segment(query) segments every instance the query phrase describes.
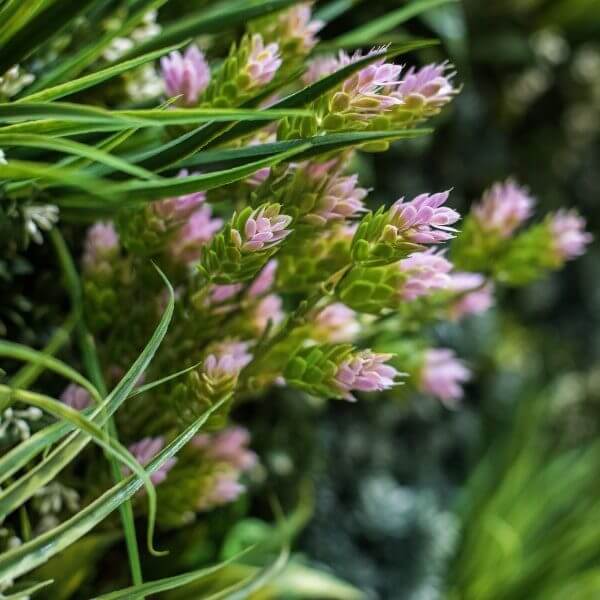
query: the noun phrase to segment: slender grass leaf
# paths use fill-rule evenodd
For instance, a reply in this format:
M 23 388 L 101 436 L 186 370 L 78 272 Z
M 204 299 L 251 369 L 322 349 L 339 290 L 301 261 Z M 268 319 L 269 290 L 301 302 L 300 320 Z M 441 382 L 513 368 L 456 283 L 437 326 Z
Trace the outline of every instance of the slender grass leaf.
M 247 24 L 249 20 L 275 12 L 293 4 L 298 0 L 248 0 L 242 4 L 229 7 L 217 7 L 189 14 L 172 24 L 165 27 L 159 34 L 132 50 L 126 57 L 127 58 L 153 50 L 159 47 L 175 43 L 204 34 L 214 33 L 219 34 L 225 29 Z
M 74 459 L 90 440 L 88 435 L 81 433 L 73 433 L 45 459 L 8 487 L 0 492 L 0 515 L 8 514 L 17 508 L 34 494 L 37 489 L 51 480 L 68 464 Z M 91 420 L 101 427 L 116 411 L 130 394 L 136 383 L 151 361 L 165 335 L 172 317 L 174 306 L 174 293 L 172 287 L 162 272 L 157 268 L 160 275 L 167 286 L 169 293 L 169 300 L 159 324 L 147 345 L 127 372 L 108 396 L 95 410 L 91 416 Z
M 142 486 L 142 481 L 132 475 L 115 485 L 110 489 L 75 515 L 49 531 L 0 556 L 0 580 L 17 577 L 32 570 L 82 537 L 127 500 L 131 498 Z M 169 459 L 176 455 L 197 433 L 213 413 L 230 399 L 227 395 L 187 428 L 161 451 L 146 467 L 146 472 L 151 476 Z
M 33 93 L 16 101 L 18 103 L 44 102 L 54 100 L 76 93 L 94 86 L 128 71 L 136 68 L 159 58 L 163 55 L 180 48 L 182 44 L 177 44 L 154 51 L 128 61 L 125 61 L 77 79 Z
M 422 13 L 451 2 L 456 2 L 459 0 L 415 0 L 407 4 L 376 19 L 372 19 L 364 25 L 357 28 L 336 38 L 333 43 L 339 46 L 347 46 L 370 45 L 376 37 L 387 32 L 401 24 Z
M 2 600 L 30 600 L 31 596 L 41 590 L 53 584 L 54 580 L 50 579 L 33 585 L 25 588 L 13 594 L 4 595 Z
M 92 161 L 106 165 L 114 169 L 142 179 L 154 179 L 158 177 L 151 172 L 136 165 L 131 165 L 126 161 L 94 147 L 75 141 L 32 134 L 5 134 L 0 132 L 0 147 L 26 147 L 42 149 L 69 154 L 88 159 Z
M 48 4 L 48 0 L 30 0 L 27 2 L 12 2 L 4 9 L 1 15 L 3 20 L 0 23 L 0 46 L 3 52 L 7 41 L 25 27 L 28 22 L 32 20 L 45 4 Z M 16 63 L 12 63 L 3 68 L 0 68 L 0 72 L 4 72 L 9 67 Z M 9 55 L 6 54 L 4 60 L 8 59 Z
M 323 21 L 327 23 L 337 18 L 362 2 L 364 0 L 333 0 L 327 4 L 323 5 L 316 10 L 314 14 L 314 18 Z

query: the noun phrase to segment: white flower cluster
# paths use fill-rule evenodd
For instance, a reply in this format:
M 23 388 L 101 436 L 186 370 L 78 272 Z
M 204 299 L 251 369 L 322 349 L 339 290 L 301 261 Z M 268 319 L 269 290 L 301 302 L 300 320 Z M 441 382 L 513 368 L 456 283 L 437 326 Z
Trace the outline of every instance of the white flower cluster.
M 14 96 L 27 86 L 33 82 L 35 78 L 33 74 L 24 72 L 20 69 L 19 65 L 15 65 L 0 77 L 0 97 L 10 98 Z

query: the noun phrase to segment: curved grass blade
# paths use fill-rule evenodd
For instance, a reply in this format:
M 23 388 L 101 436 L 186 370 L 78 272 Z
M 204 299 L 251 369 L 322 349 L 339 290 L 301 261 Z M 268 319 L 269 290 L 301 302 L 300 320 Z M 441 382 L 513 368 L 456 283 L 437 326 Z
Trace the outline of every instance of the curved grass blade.
M 37 489 L 55 477 L 66 465 L 70 463 L 89 442 L 90 438 L 84 433 L 73 433 L 43 461 L 38 464 L 19 479 L 0 493 L 0 515 L 6 515 L 14 510 L 33 495 Z M 159 273 L 166 285 L 169 292 L 169 299 L 162 317 L 155 331 L 147 345 L 127 372 L 110 394 L 95 410 L 90 419 L 99 426 L 105 424 L 127 398 L 141 375 L 147 368 L 165 335 L 172 317 L 174 306 L 174 293 L 171 285 L 161 271 L 157 268 Z
M 247 0 L 243 4 L 229 8 L 217 7 L 186 15 L 184 19 L 180 19 L 171 25 L 167 25 L 159 34 L 132 50 L 126 57 L 126 59 L 162 46 L 171 44 L 203 34 L 220 33 L 227 28 L 232 28 L 246 23 L 251 19 L 266 15 L 294 4 L 298 0 Z
M 158 554 L 153 548 L 152 541 L 154 533 L 156 514 L 156 492 L 150 478 L 146 473 L 143 467 L 128 450 L 117 441 L 113 439 L 80 412 L 63 403 L 44 395 L 24 390 L 13 389 L 8 386 L 0 385 L 0 396 L 11 396 L 21 402 L 38 408 L 60 419 L 67 421 L 77 429 L 84 432 L 98 445 L 132 471 L 137 477 L 141 479 L 148 495 L 148 521 L 147 538 L 149 551 L 153 554 Z
M 0 458 L 0 483 L 1 483 L 54 443 L 72 431 L 73 427 L 68 423 L 58 422 L 35 433 L 28 439 L 13 448 Z M 202 364 L 198 363 L 192 366 L 155 381 L 136 388 L 129 394 L 128 399 L 140 395 L 166 382 L 185 374 Z M 89 417 L 93 420 L 97 414 L 93 408 L 88 408 L 81 412 L 84 416 Z
M 4 147 L 26 147 L 42 149 L 64 153 L 88 159 L 108 166 L 115 170 L 144 179 L 155 179 L 158 177 L 153 173 L 135 165 L 130 164 L 126 161 L 92 146 L 66 139 L 56 138 L 33 134 L 5 134 L 0 132 L 0 145 Z
M 175 177 L 151 182 L 132 181 L 108 186 L 104 192 L 111 197 L 111 201 L 99 205 L 108 209 L 112 204 L 113 209 L 121 209 L 125 207 L 138 206 L 157 199 L 207 190 L 234 182 L 247 177 L 261 168 L 273 166 L 309 148 L 307 144 L 262 160 L 252 162 L 242 166 L 211 173 L 180 178 Z M 55 202 L 60 206 L 73 207 L 87 207 L 95 205 L 90 198 L 85 198 L 65 196 Z
M 13 594 L 5 595 L 3 596 L 3 600 L 30 600 L 31 596 L 37 592 L 53 584 L 54 580 L 50 579 L 33 585 Z
M 131 498 L 142 486 L 142 482 L 132 475 L 118 483 L 75 515 L 62 523 L 57 527 L 0 556 L 0 580 L 17 577 L 37 567 L 84 535 L 127 500 Z M 151 476 L 169 459 L 176 455 L 196 434 L 213 413 L 230 399 L 226 396 L 186 429 L 160 452 L 146 467 L 146 472 Z
M 155 60 L 168 53 L 178 49 L 183 45 L 180 43 L 148 53 L 133 59 L 119 63 L 115 65 L 65 83 L 42 90 L 24 97 L 16 101 L 16 103 L 44 102 L 58 99 L 84 90 L 99 84 L 121 74 Z

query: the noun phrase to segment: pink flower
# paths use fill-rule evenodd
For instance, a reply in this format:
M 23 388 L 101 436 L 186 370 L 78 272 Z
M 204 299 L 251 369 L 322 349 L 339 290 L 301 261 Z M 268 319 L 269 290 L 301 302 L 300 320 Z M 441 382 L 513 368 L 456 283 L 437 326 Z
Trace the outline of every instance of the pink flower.
M 350 342 L 357 336 L 360 331 L 360 326 L 358 321 L 356 312 L 339 302 L 330 305 L 319 312 L 314 322 L 314 335 L 318 338 L 331 343 L 339 343 Z
M 246 490 L 245 486 L 238 481 L 238 473 L 234 471 L 226 470 L 215 474 L 214 479 L 211 483 L 211 488 L 203 493 L 197 501 L 196 505 L 196 509 L 200 511 L 206 511 L 222 505 L 230 503 L 238 499 Z
M 258 87 L 263 86 L 271 82 L 282 63 L 279 53 L 279 47 L 277 43 L 271 43 L 265 46 L 261 34 L 254 34 L 251 39 L 250 51 L 245 69 L 251 81 L 251 87 Z
M 339 173 L 335 173 L 327 179 L 324 189 L 320 192 L 318 201 L 312 213 L 305 216 L 306 221 L 321 227 L 331 220 L 344 220 L 365 211 L 363 200 L 368 194 L 367 190 L 358 186 L 358 175 L 343 176 Z
M 142 466 L 147 466 L 156 455 L 163 449 L 165 442 L 163 436 L 157 437 L 147 437 L 129 446 L 128 449 Z M 165 461 L 161 467 L 151 475 L 151 480 L 154 485 L 158 485 L 166 479 L 168 473 L 178 461 L 174 456 Z M 126 467 L 122 470 L 126 476 L 132 472 Z
M 468 315 L 479 314 L 488 310 L 494 304 L 493 289 L 493 284 L 486 281 L 483 275 L 476 273 L 459 272 L 451 274 L 451 279 L 448 289 L 456 293 L 457 298 L 450 307 L 450 314 L 452 318 L 459 319 Z
M 318 20 L 311 20 L 311 2 L 305 2 L 294 6 L 280 14 L 279 20 L 281 36 L 286 39 L 300 40 L 302 47 L 302 53 L 307 54 L 318 42 L 316 35 L 325 25 L 324 21 Z
M 88 229 L 85 241 L 82 261 L 85 269 L 92 269 L 105 260 L 116 254 L 119 248 L 119 238 L 114 227 L 111 223 L 106 223 L 98 222 Z
M 196 45 L 189 46 L 183 57 L 179 51 L 172 51 L 168 57 L 161 58 L 161 67 L 167 93 L 170 97 L 182 95 L 181 102 L 188 107 L 197 104 L 200 95 L 206 88 L 210 81 L 210 69 L 203 54 Z
M 452 350 L 443 348 L 429 349 L 425 352 L 420 374 L 418 386 L 421 391 L 439 398 L 443 403 L 450 407 L 455 407 L 458 400 L 463 397 L 463 384 L 471 379 L 471 371 L 457 358 Z
M 232 379 L 236 378 L 244 367 L 252 361 L 252 355 L 248 353 L 248 344 L 244 342 L 232 341 L 226 341 L 212 346 L 212 354 L 209 354 L 204 361 L 203 368 L 204 375 L 210 380 L 215 382 L 225 379 Z
M 551 233 L 553 237 L 552 243 L 554 251 L 561 260 L 570 260 L 584 254 L 587 245 L 592 242 L 593 236 L 589 233 L 585 231 L 586 223 L 585 219 L 578 214 L 575 210 L 560 210 L 555 214 L 549 220 Z
M 212 218 L 212 210 L 209 204 L 204 204 L 193 214 L 185 225 L 177 231 L 175 239 L 171 242 L 171 254 L 174 259 L 179 262 L 193 262 L 199 258 L 202 246 L 206 245 L 212 239 L 214 235 L 223 225 L 223 221 L 218 218 Z
M 234 229 L 231 232 L 233 240 L 237 247 L 244 252 L 251 252 L 269 249 L 280 242 L 292 232 L 285 228 L 292 222 L 291 216 L 279 214 L 279 208 L 276 204 L 271 206 L 259 208 L 253 212 L 246 222 L 244 228 L 243 235 L 238 231 Z
M 219 304 L 231 299 L 237 295 L 243 288 L 243 284 L 216 284 L 211 287 L 209 299 L 209 305 Z
M 318 81 L 324 77 L 330 75 L 340 68 L 340 63 L 336 57 L 330 56 L 318 56 L 310 62 L 307 70 L 303 75 L 302 80 L 305 85 L 309 85 Z
M 484 193 L 481 202 L 472 209 L 473 215 L 482 229 L 487 232 L 492 232 L 503 238 L 507 238 L 526 220 L 531 216 L 535 202 L 534 198 L 530 196 L 527 189 L 518 185 L 515 181 L 510 179 L 503 183 L 496 183 Z
M 458 91 L 452 84 L 452 79 L 456 73 L 445 74 L 447 70 L 452 67 L 446 62 L 441 64 L 430 64 L 416 70 L 413 66 L 406 72 L 393 95 L 401 100 L 402 104 L 408 108 L 422 108 L 437 110 L 449 102 Z
M 387 390 L 395 384 L 394 379 L 400 374 L 394 367 L 385 364 L 393 355 L 374 353 L 368 349 L 353 355 L 339 365 L 333 381 L 347 401 L 355 401 L 355 397 L 351 394 L 352 390 L 367 392 Z
M 447 200 L 449 196 L 449 191 L 433 194 L 422 194 L 416 197 L 411 202 L 406 202 L 401 198 L 393 204 L 390 210 L 390 222 L 388 226 L 392 228 L 396 236 L 418 244 L 436 244 L 453 238 L 456 230 L 450 226 L 460 219 L 460 214 L 448 207 L 442 206 Z
M 60 397 L 61 401 L 65 404 L 76 410 L 80 411 L 86 408 L 92 404 L 92 400 L 88 391 L 84 388 L 78 385 L 71 383 L 65 388 Z
M 250 318 L 254 327 L 259 334 L 264 332 L 269 322 L 273 328 L 283 321 L 285 314 L 282 309 L 282 299 L 276 294 L 269 294 L 260 300 L 254 309 Z
M 411 254 L 408 258 L 401 260 L 398 264 L 400 271 L 406 275 L 406 279 L 401 287 L 400 294 L 401 298 L 408 301 L 414 300 L 420 297 L 428 295 L 438 290 L 447 289 L 451 282 L 451 278 L 449 274 L 452 269 L 452 264 L 440 254 L 436 254 L 430 251 L 425 252 L 419 252 Z
M 196 448 L 203 450 L 208 458 L 220 462 L 225 462 L 233 468 L 241 472 L 245 472 L 251 469 L 257 464 L 258 460 L 256 454 L 249 449 L 250 435 L 246 428 L 239 426 L 233 426 L 227 428 L 220 432 L 212 435 L 206 434 L 197 435 L 192 441 L 192 445 Z
M 252 283 L 249 288 L 247 293 L 250 298 L 257 298 L 267 293 L 272 287 L 275 281 L 275 277 L 278 263 L 277 259 L 271 259 Z
M 172 221 L 179 222 L 188 218 L 206 199 L 206 194 L 203 192 L 197 192 L 185 195 L 166 199 L 152 203 L 152 209 L 159 217 L 167 221 Z M 183 178 L 188 177 L 189 173 L 185 168 L 179 172 L 178 177 Z

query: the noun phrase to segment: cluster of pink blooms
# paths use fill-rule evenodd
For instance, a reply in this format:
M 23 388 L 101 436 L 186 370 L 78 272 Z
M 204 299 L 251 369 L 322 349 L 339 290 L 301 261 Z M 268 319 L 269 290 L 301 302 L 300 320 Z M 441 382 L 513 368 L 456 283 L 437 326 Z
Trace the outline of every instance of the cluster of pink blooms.
M 331 343 L 345 343 L 350 342 L 356 338 L 360 331 L 360 325 L 357 319 L 357 313 L 353 310 L 341 303 L 337 302 L 329 305 L 318 313 L 312 324 L 315 338 Z
M 593 236 L 585 231 L 586 223 L 584 218 L 574 211 L 560 210 L 550 218 L 550 229 L 552 236 L 552 243 L 553 249 L 557 256 L 563 261 L 573 259 L 583 254 L 587 245 L 593 240 Z
M 272 43 L 265 45 L 261 34 L 254 34 L 251 39 L 250 44 L 250 50 L 244 70 L 251 82 L 251 87 L 258 87 L 266 85 L 271 82 L 282 63 L 279 52 L 279 47 L 277 43 Z
M 257 298 L 267 293 L 274 285 L 278 262 L 276 259 L 271 259 L 251 284 L 248 290 L 248 296 L 252 298 Z
M 206 194 L 202 191 L 166 199 L 151 203 L 152 209 L 156 215 L 168 222 L 179 223 L 188 219 L 206 200 Z M 184 178 L 189 176 L 187 169 L 182 169 L 178 174 L 178 178 Z
M 457 294 L 457 297 L 450 307 L 450 316 L 455 319 L 460 319 L 468 315 L 480 314 L 488 310 L 494 304 L 494 288 L 492 283 L 487 281 L 485 277 L 478 273 L 457 272 L 452 274 L 448 287 L 449 290 Z
M 463 389 L 462 385 L 471 379 L 471 371 L 457 358 L 452 350 L 443 347 L 425 350 L 419 376 L 418 388 L 423 392 L 437 397 L 449 407 L 455 407 L 458 400 L 463 397 Z
M 151 461 L 163 448 L 165 444 L 165 439 L 161 436 L 156 437 L 147 437 L 130 445 L 128 449 L 130 452 L 142 466 L 147 466 Z M 177 461 L 176 457 L 171 457 L 164 462 L 150 477 L 153 484 L 157 485 L 163 482 L 166 478 L 169 471 L 173 468 Z M 125 475 L 129 475 L 131 472 L 126 466 L 123 470 Z
M 212 353 L 207 356 L 203 364 L 203 373 L 211 383 L 216 383 L 224 380 L 236 378 L 242 369 L 252 361 L 252 356 L 248 351 L 248 344 L 240 341 L 225 341 L 212 347 Z
M 281 214 L 272 210 L 271 207 L 261 207 L 253 212 L 246 222 L 242 234 L 234 228 L 231 233 L 233 241 L 238 248 L 244 252 L 251 252 L 269 249 L 287 237 L 292 232 L 286 228 L 293 221 L 290 216 Z
M 245 428 L 233 426 L 213 435 L 205 434 L 196 436 L 191 442 L 192 446 L 202 452 L 206 460 L 214 463 L 214 472 L 209 488 L 203 490 L 196 507 L 199 510 L 208 510 L 235 501 L 245 490 L 245 486 L 239 482 L 241 475 L 251 470 L 258 462 L 256 454 L 249 449 L 250 435 Z
M 327 172 L 328 168 L 335 169 L 334 164 L 338 161 L 330 161 L 326 163 L 310 165 L 307 174 L 311 180 L 318 182 L 325 178 L 326 183 L 312 212 L 304 217 L 306 221 L 318 226 L 323 226 L 329 221 L 347 219 L 366 211 L 363 201 L 368 194 L 368 190 L 358 186 L 358 178 L 357 174 L 345 176 L 336 171 L 328 177 Z
M 60 397 L 60 400 L 65 404 L 74 409 L 79 411 L 83 410 L 92 404 L 92 400 L 88 391 L 84 388 L 76 384 L 72 383 L 65 388 Z
M 285 316 L 283 309 L 283 303 L 281 297 L 276 294 L 270 294 L 261 298 L 253 309 L 249 319 L 251 324 L 258 335 L 262 334 L 266 329 L 269 324 L 273 327 L 277 326 L 284 320 Z
M 162 75 L 165 85 L 166 92 L 169 97 L 181 96 L 180 102 L 186 106 L 193 106 L 197 104 L 200 96 L 210 82 L 210 68 L 203 54 L 195 44 L 187 48 L 183 55 L 178 51 L 171 52 L 168 57 L 162 57 L 161 62 Z
M 417 252 L 398 262 L 398 267 L 405 279 L 399 291 L 400 297 L 404 300 L 411 301 L 421 297 L 429 295 L 435 291 L 448 289 L 451 279 L 450 273 L 453 267 L 451 263 L 441 254 L 431 250 L 424 252 Z
M 394 237 L 419 244 L 434 244 L 446 241 L 454 237 L 456 229 L 449 227 L 460 219 L 459 213 L 444 205 L 449 196 L 449 191 L 432 194 L 421 194 L 408 203 L 402 197 L 391 206 L 389 213 L 389 223 L 386 229 L 386 234 L 393 233 Z
M 186 223 L 178 230 L 176 237 L 172 240 L 170 248 L 171 255 L 176 262 L 181 262 L 188 263 L 197 260 L 200 256 L 202 247 L 208 243 L 221 228 L 223 224 L 222 219 L 212 217 L 212 207 L 208 204 L 202 204 L 190 217 Z
M 110 223 L 99 222 L 90 227 L 87 233 L 84 246 L 82 261 L 83 265 L 86 270 L 92 270 L 105 260 L 111 257 L 119 247 L 119 238 L 114 226 Z
M 423 106 L 433 109 L 438 109 L 450 102 L 457 92 L 452 83 L 455 72 L 447 73 L 451 66 L 447 62 L 440 64 L 430 64 L 418 69 L 412 67 L 406 72 L 396 88 L 392 93 L 394 97 L 398 98 L 406 108 L 418 108 Z
M 532 215 L 535 201 L 526 188 L 520 186 L 513 180 L 509 180 L 503 183 L 497 183 L 485 192 L 480 203 L 473 208 L 472 212 L 482 230 L 495 234 L 503 238 L 507 238 L 525 221 Z
M 301 40 L 302 44 L 302 52 L 306 55 L 318 42 L 316 35 L 324 26 L 326 22 L 319 20 L 311 20 L 312 15 L 311 2 L 307 2 L 292 6 L 289 10 L 282 12 L 278 20 L 281 36 L 285 39 Z
M 396 369 L 386 363 L 394 356 L 389 354 L 375 353 L 370 350 L 365 350 L 354 354 L 347 360 L 343 361 L 338 367 L 334 379 L 334 383 L 344 399 L 351 401 L 357 400 L 350 392 L 355 391 L 370 392 L 386 390 L 394 386 L 396 377 L 401 375 Z

